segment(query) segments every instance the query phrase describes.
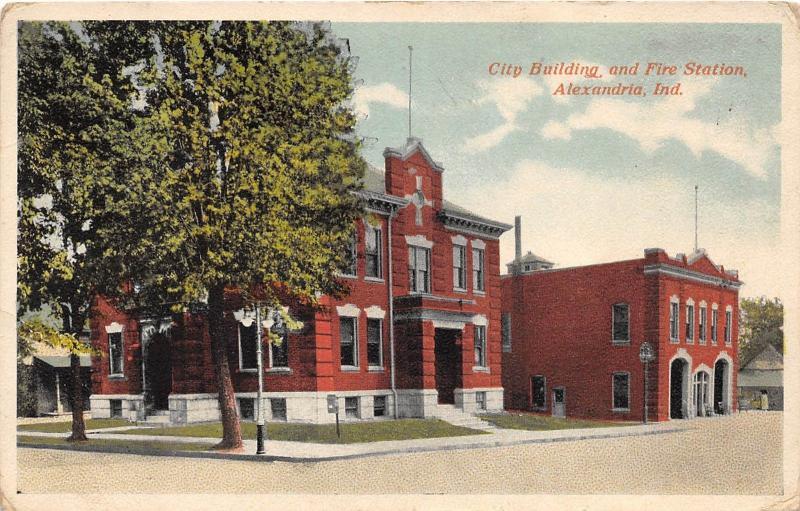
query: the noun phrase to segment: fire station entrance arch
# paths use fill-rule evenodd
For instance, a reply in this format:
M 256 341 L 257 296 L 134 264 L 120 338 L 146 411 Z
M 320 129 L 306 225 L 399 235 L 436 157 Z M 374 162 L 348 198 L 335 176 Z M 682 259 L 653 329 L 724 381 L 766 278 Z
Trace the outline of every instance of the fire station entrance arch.
M 671 362 L 670 371 L 670 419 L 677 419 L 687 418 L 688 385 L 689 365 L 683 358 L 677 358 Z
M 718 359 L 714 366 L 714 399 L 713 404 L 715 413 L 720 415 L 729 413 L 730 409 L 730 389 L 731 365 L 726 359 Z
M 436 388 L 438 395 L 438 403 L 443 404 L 455 404 L 455 389 L 462 387 L 462 348 L 461 343 L 462 331 L 455 329 L 436 328 L 434 338 L 435 372 Z

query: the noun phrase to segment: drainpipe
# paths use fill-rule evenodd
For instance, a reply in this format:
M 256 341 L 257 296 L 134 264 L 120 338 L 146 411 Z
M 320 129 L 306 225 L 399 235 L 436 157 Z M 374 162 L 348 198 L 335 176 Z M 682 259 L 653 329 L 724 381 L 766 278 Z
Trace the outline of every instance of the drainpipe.
M 388 288 L 389 328 L 390 354 L 390 385 L 393 396 L 394 419 L 398 419 L 398 402 L 395 375 L 395 356 L 394 333 L 394 318 L 393 295 L 393 281 L 392 258 L 392 223 L 395 213 L 391 212 L 388 217 L 387 230 L 388 266 L 387 264 L 388 276 L 387 280 Z

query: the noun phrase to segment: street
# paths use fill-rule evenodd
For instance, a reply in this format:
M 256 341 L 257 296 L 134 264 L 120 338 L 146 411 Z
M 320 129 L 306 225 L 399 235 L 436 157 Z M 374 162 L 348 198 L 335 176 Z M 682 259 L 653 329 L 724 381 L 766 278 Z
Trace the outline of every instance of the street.
M 311 463 L 237 461 L 79 452 L 24 448 L 18 450 L 18 489 L 23 493 L 81 492 L 92 493 L 263 493 L 326 493 L 345 494 L 408 493 L 589 494 L 779 494 L 782 490 L 782 412 L 750 412 L 728 417 L 695 420 L 691 430 L 656 435 L 574 441 L 457 451 L 444 451 Z

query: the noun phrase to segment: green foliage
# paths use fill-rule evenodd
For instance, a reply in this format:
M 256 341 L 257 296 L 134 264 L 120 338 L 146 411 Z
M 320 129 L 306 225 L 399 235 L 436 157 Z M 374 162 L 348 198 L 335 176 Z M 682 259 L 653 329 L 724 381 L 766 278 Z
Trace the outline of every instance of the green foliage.
M 34 318 L 23 322 L 17 326 L 17 335 L 18 339 L 22 339 L 24 344 L 31 346 L 37 343 L 41 343 L 58 348 L 66 349 L 70 354 L 79 355 L 94 355 L 98 354 L 97 350 L 87 343 L 80 341 L 75 334 L 62 332 L 44 323 L 37 318 Z
M 32 366 L 23 364 L 18 361 L 17 364 L 17 417 L 30 417 L 36 415 L 37 405 L 36 382 Z
M 739 354 L 740 360 L 747 361 L 770 344 L 783 354 L 783 305 L 779 298 L 768 299 L 762 296 L 757 298 L 744 298 L 740 300 L 739 343 Z

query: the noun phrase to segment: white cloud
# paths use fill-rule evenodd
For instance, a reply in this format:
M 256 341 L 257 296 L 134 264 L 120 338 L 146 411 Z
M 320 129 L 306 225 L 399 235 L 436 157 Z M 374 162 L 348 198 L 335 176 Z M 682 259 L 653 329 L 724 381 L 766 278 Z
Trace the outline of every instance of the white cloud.
M 510 224 L 515 215 L 522 215 L 523 251 L 529 250 L 564 267 L 643 257 L 644 248 L 662 247 L 670 254 L 692 252 L 694 237 L 694 188 L 666 178 L 658 171 L 641 179 L 614 179 L 600 173 L 589 173 L 577 169 L 553 167 L 538 161 L 525 160 L 516 166 L 508 180 L 493 182 L 459 191 L 459 201 L 477 213 Z M 699 232 L 700 245 L 706 249 L 714 262 L 739 271 L 746 285 L 742 290 L 742 296 L 779 293 L 781 280 L 780 265 L 771 264 L 779 250 L 778 230 L 765 230 L 763 226 L 777 221 L 777 206 L 761 200 L 747 200 L 735 203 L 714 202 L 712 191 L 705 195 L 701 188 Z M 513 258 L 514 243 L 513 232 L 501 237 L 501 269 Z
M 382 104 L 401 109 L 408 107 L 408 95 L 393 84 L 385 82 L 376 85 L 368 86 L 363 86 L 356 89 L 353 98 L 354 108 L 357 114 L 368 116 L 370 112 L 370 104 Z
M 670 96 L 650 102 L 638 100 L 628 101 L 604 97 L 592 99 L 584 111 L 570 115 L 565 122 L 557 126 L 545 126 L 541 134 L 546 138 L 569 139 L 571 130 L 590 130 L 604 128 L 624 134 L 637 142 L 644 151 L 653 152 L 669 140 L 676 140 L 686 145 L 697 158 L 707 151 L 716 153 L 740 165 L 755 177 L 765 177 L 766 171 L 765 166 L 770 153 L 775 144 L 775 139 L 771 130 L 758 130 L 749 128 L 745 120 L 739 119 L 720 122 L 705 121 L 692 116 L 697 99 L 711 92 L 714 80 L 684 82 L 684 96 Z
M 541 128 L 541 133 L 544 138 L 550 140 L 554 139 L 569 140 L 571 137 L 571 129 L 563 123 L 561 122 L 550 120 Z
M 516 122 L 518 115 L 527 109 L 529 103 L 536 97 L 541 95 L 545 91 L 536 81 L 524 78 L 516 79 L 507 79 L 500 78 L 496 79 L 483 81 L 478 84 L 486 93 L 476 102 L 480 104 L 490 103 L 494 105 L 504 122 L 500 125 L 485 133 L 467 139 L 464 144 L 464 150 L 469 153 L 481 152 L 492 148 L 498 145 L 510 134 L 520 129 Z

